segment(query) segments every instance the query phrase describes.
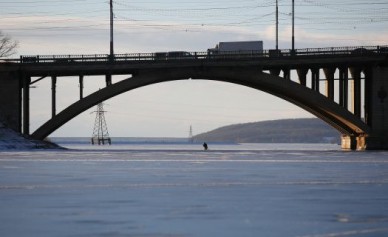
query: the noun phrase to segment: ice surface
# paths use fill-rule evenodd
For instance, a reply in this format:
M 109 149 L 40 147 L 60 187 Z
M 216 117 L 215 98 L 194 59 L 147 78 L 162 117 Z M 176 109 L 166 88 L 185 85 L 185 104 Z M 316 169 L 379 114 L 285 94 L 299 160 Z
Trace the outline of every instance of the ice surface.
M 318 237 L 345 236 L 388 236 L 388 152 L 346 152 L 331 150 L 267 150 L 257 149 L 196 151 L 170 148 L 166 150 L 135 150 L 37 151 L 0 152 L 0 236 L 14 237 L 35 236 L 136 236 L 144 237 L 209 236 L 285 236 Z

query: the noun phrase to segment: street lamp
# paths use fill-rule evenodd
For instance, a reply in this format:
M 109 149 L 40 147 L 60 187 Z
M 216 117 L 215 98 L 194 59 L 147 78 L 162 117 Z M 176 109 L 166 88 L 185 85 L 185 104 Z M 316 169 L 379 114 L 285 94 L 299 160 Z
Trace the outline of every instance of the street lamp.
M 296 53 L 295 52 L 295 44 L 294 29 L 294 18 L 295 14 L 294 7 L 294 0 L 292 0 L 292 54 Z
M 278 24 L 279 26 L 278 17 L 278 0 L 276 0 L 276 50 L 278 50 Z
M 113 36 L 113 17 L 114 19 L 113 12 L 113 0 L 110 0 L 110 61 L 113 61 L 114 57 Z

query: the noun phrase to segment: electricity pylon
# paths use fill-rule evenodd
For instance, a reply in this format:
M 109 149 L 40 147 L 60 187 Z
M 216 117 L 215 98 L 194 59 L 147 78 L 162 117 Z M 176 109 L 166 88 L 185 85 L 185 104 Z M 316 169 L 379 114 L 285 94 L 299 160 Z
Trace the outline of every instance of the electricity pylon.
M 101 145 L 107 144 L 111 145 L 111 139 L 109 136 L 108 129 L 107 127 L 104 113 L 106 112 L 103 108 L 103 103 L 99 103 L 97 106 L 97 110 L 95 111 L 96 115 L 94 126 L 93 133 L 91 140 L 92 145 L 96 144 Z

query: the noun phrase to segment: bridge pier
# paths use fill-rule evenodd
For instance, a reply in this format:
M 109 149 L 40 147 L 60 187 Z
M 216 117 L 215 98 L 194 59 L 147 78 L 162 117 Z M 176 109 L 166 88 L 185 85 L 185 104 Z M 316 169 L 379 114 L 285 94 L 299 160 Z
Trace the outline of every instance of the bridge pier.
M 363 135 L 355 136 L 342 135 L 341 138 L 341 148 L 344 150 L 357 150 L 361 151 L 366 149 L 367 147 L 367 141 L 366 136 Z
M 343 149 L 360 150 L 388 150 L 388 80 L 387 82 L 388 74 L 388 68 L 387 64 L 382 66 L 377 66 L 373 68 L 368 68 L 364 70 L 365 78 L 365 123 L 372 129 L 369 133 L 364 135 L 362 134 L 352 136 L 342 135 L 341 140 L 341 146 Z M 361 69 L 356 69 L 352 68 L 351 72 L 354 79 L 353 86 L 354 90 L 353 101 L 354 114 L 361 117 L 361 85 L 360 81 Z
M 22 81 L 23 85 L 23 117 L 23 134 L 28 135 L 30 134 L 30 128 L 29 130 L 30 120 L 30 86 L 31 78 L 27 76 L 26 76 L 22 78 L 23 82 Z
M 22 100 L 21 88 L 23 87 L 23 78 L 19 76 L 19 72 L 15 70 L 11 71 L 12 70 L 1 70 L 1 62 L 0 65 L 0 100 L 0 119 L 1 123 L 18 132 L 21 132 L 22 104 L 21 100 Z
M 367 111 L 366 112 L 368 116 L 367 124 L 371 127 L 371 131 L 366 139 L 366 149 L 371 150 L 377 150 L 381 149 L 388 150 L 388 79 L 388 65 L 382 65 L 380 66 L 376 66 L 366 71 L 366 93 L 370 94 L 368 101 L 366 102 L 367 108 L 366 106 Z

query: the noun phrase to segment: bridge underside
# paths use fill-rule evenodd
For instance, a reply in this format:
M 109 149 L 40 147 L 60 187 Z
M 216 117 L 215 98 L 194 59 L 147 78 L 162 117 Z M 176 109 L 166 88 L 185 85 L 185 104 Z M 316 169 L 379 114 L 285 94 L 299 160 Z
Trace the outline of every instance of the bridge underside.
M 227 82 L 249 87 L 266 92 L 290 102 L 306 110 L 325 121 L 343 134 L 345 138 L 349 139 L 351 144 L 357 142 L 359 147 L 363 145 L 365 136 L 369 134 L 370 128 L 359 118 L 325 96 L 300 84 L 284 78 L 262 72 L 262 70 L 258 69 L 235 67 L 202 67 L 181 68 L 137 70 L 133 73 L 131 78 L 119 82 L 114 84 L 110 84 L 105 88 L 98 91 L 78 101 L 54 116 L 34 132 L 32 136 L 38 139 L 43 139 L 70 120 L 90 108 L 103 101 L 125 92 L 148 85 L 169 81 L 191 79 L 203 79 Z

